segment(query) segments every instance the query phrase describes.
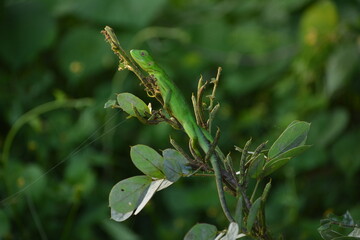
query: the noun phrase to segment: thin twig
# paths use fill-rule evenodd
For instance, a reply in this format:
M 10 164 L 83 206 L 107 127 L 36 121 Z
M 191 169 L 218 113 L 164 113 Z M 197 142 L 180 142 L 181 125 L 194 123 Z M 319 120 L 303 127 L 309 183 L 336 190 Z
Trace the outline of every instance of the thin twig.
M 204 128 L 207 129 L 207 125 L 204 119 L 203 104 L 203 94 L 205 89 L 208 84 L 208 80 L 203 83 L 203 77 L 201 76 L 198 83 L 198 87 L 196 103 L 197 103 L 195 109 L 197 110 L 199 117 L 199 125 Z
M 214 108 L 210 111 L 209 116 L 209 118 L 206 125 L 207 125 L 208 132 L 211 134 L 212 124 L 213 121 L 219 108 L 220 108 L 220 104 L 218 102 L 218 104 L 214 106 Z
M 137 77 L 141 80 L 144 85 L 146 86 L 146 82 L 144 82 L 145 78 L 141 71 L 133 61 L 132 58 L 128 57 L 127 53 L 124 51 L 119 42 L 117 38 L 115 33 L 111 27 L 107 26 L 106 26 L 102 32 L 104 34 L 105 38 L 109 44 L 110 44 L 113 51 L 120 59 L 124 65 L 124 67 L 131 71 L 135 73 Z
M 161 97 L 158 93 L 154 79 L 150 76 L 144 74 L 133 60 L 125 51 L 121 46 L 117 38 L 115 33 L 111 27 L 107 26 L 106 26 L 103 31 L 100 32 L 105 35 L 105 40 L 110 44 L 111 48 L 115 55 L 117 55 L 120 60 L 119 66 L 119 70 L 127 69 L 131 71 L 138 77 L 142 84 L 143 85 L 145 86 L 145 90 L 150 97 L 155 97 L 163 106 L 163 101 Z
M 197 124 L 200 126 L 201 126 L 201 118 L 200 111 L 197 106 L 197 102 L 195 97 L 193 93 L 191 98 L 194 110 L 194 112 Z
M 220 67 L 218 67 L 217 75 L 216 78 L 211 81 L 212 84 L 213 82 L 213 89 L 212 94 L 207 97 L 210 99 L 210 103 L 208 109 L 210 111 L 211 111 L 213 107 L 213 103 L 215 99 L 215 96 L 219 80 L 221 71 L 222 71 L 222 68 Z
M 244 185 L 244 184 L 246 181 L 245 167 L 245 163 L 247 156 L 247 150 L 249 147 L 251 143 L 252 139 L 249 139 L 246 143 L 244 147 L 244 151 L 242 151 L 242 152 L 239 165 L 239 173 L 240 171 L 239 177 L 239 181 L 240 185 Z M 235 149 L 238 150 L 238 147 L 235 146 Z
M 252 155 L 252 156 L 248 162 L 246 162 L 245 167 L 245 168 L 249 167 L 254 160 L 257 159 L 258 156 L 262 151 L 265 147 L 268 141 L 267 141 L 263 143 L 262 143 L 257 147 Z
M 225 158 L 225 166 L 227 167 L 227 171 L 230 172 L 231 176 L 233 179 L 237 179 L 236 174 L 234 170 L 232 158 L 231 157 L 229 152 L 228 154 Z
M 253 203 L 257 190 L 260 182 L 260 180 L 259 178 L 256 182 L 256 184 L 252 193 L 250 200 L 251 203 Z
M 205 162 L 207 162 L 214 153 L 215 149 L 217 146 L 218 141 L 220 137 L 220 129 L 218 128 L 214 139 L 212 143 L 211 144 L 210 148 L 206 154 L 205 157 Z

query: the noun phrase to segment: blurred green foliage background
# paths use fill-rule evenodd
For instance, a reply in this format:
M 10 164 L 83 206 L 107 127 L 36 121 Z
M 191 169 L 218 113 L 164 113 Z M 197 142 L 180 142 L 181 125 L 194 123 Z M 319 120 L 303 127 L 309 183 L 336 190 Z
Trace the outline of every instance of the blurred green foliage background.
M 274 176 L 267 208 L 268 227 L 276 237 L 282 234 L 287 239 L 321 239 L 316 230 L 320 220 L 326 213 L 333 212 L 339 215 L 349 210 L 355 219 L 360 219 L 360 146 L 360 1 L 260 0 L 239 1 L 235 0 L 49 0 L 16 1 L 2 0 L 0 12 L 0 88 L 1 124 L 0 145 L 2 150 L 0 192 L 1 199 L 0 218 L 0 239 L 181 239 L 193 224 L 200 222 L 216 224 L 219 229 L 227 225 L 216 196 L 214 180 L 209 178 L 197 178 L 183 179 L 157 195 L 140 214 L 123 223 L 117 223 L 109 219 L 108 196 L 112 186 L 122 179 L 141 173 L 130 163 L 129 146 L 141 143 L 160 150 L 171 146 L 168 141 L 169 133 L 180 142 L 185 136 L 164 125 L 144 126 L 115 109 L 103 109 L 104 103 L 118 92 L 132 92 L 149 102 L 138 81 L 131 73 L 116 71 L 118 62 L 100 32 L 106 24 L 114 28 L 124 48 L 144 48 L 149 50 L 189 98 L 195 90 L 201 73 L 208 80 L 216 75 L 217 67 L 223 67 L 217 98 L 221 105 L 216 124 L 222 129 L 221 146 L 225 151 L 233 151 L 233 145 L 242 146 L 251 136 L 256 144 L 268 140 L 272 141 L 295 119 L 309 121 L 312 125 L 308 142 L 314 147 L 292 161 Z M 10 198 L 6 198 L 35 180 L 27 190 Z M 240 157 L 233 152 L 233 159 Z

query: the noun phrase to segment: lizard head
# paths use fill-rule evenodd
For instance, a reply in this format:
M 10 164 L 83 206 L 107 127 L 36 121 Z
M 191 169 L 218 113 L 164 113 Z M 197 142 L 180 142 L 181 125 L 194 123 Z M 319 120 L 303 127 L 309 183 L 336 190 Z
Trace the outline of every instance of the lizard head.
M 151 72 L 153 69 L 154 64 L 155 64 L 153 59 L 146 50 L 131 50 L 130 53 L 135 62 L 145 71 L 149 73 L 151 73 Z

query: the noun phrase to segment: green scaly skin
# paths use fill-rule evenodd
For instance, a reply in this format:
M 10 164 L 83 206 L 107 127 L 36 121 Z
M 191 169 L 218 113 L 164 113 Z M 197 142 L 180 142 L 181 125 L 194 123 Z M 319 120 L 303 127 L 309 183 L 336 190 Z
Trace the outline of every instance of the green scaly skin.
M 130 53 L 135 62 L 146 72 L 155 78 L 155 80 L 163 99 L 165 109 L 180 122 L 193 145 L 194 144 L 198 143 L 204 152 L 207 153 L 210 149 L 211 143 L 213 140 L 210 134 L 204 129 L 198 126 L 194 117 L 192 111 L 181 92 L 172 80 L 167 75 L 162 68 L 160 68 L 146 50 L 131 50 Z M 215 152 L 210 158 L 210 161 L 214 170 L 218 194 L 223 211 L 230 222 L 235 222 L 227 206 L 223 188 L 221 169 L 219 164 L 220 160 Z

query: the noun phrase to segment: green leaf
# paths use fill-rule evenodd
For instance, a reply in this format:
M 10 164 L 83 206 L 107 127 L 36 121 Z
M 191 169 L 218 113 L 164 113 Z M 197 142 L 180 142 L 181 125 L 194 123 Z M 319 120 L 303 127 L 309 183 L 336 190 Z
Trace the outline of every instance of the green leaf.
M 164 171 L 164 160 L 162 156 L 153 149 L 145 145 L 143 145 L 139 144 L 132 147 L 131 146 L 130 155 L 132 160 L 135 166 L 141 171 L 145 174 L 150 177 L 158 178 L 160 179 L 165 178 Z
M 116 100 L 109 100 L 105 103 L 104 108 L 108 108 L 113 107 L 116 105 Z
M 326 240 L 331 240 L 339 238 L 337 237 L 342 237 L 343 235 L 331 229 L 326 229 L 328 230 L 321 231 L 319 232 L 322 238 Z
M 249 176 L 251 176 L 253 178 L 257 178 L 261 176 L 265 162 L 264 154 L 260 154 L 251 164 L 249 168 Z
M 144 189 L 143 190 L 140 195 L 137 202 L 136 209 L 137 210 L 134 209 L 126 213 L 120 212 L 113 208 L 111 208 L 111 219 L 112 219 L 118 222 L 121 222 L 127 219 L 134 214 L 135 215 L 137 215 L 146 205 L 151 199 L 156 192 L 161 190 L 171 185 L 172 183 L 165 179 L 160 179 L 158 180 L 152 180 L 149 186 Z M 150 178 L 147 178 L 145 182 L 146 187 L 147 185 L 147 180 Z M 146 177 L 144 176 L 138 176 L 141 177 Z M 125 203 L 126 205 L 126 200 Z
M 342 216 L 338 216 L 334 214 L 329 214 L 327 217 L 327 218 L 321 220 L 321 224 L 325 224 L 329 223 L 333 224 L 334 223 L 337 225 L 341 226 L 342 225 L 348 226 L 349 225 L 354 225 L 355 223 L 349 211 L 346 211 Z
M 294 122 L 289 125 L 280 136 L 274 143 L 269 150 L 268 155 L 269 158 L 274 158 L 281 154 L 290 150 L 296 147 L 301 146 L 305 143 L 310 126 L 310 123 L 299 121 Z
M 250 209 L 247 221 L 247 231 L 250 232 L 252 228 L 255 221 L 257 215 L 261 207 L 261 197 L 259 197 L 253 204 Z
M 137 208 L 140 202 L 143 198 L 147 190 L 152 182 L 152 178 L 145 176 L 136 176 L 129 178 L 125 179 L 116 184 L 112 189 L 109 196 L 109 205 L 116 213 L 125 214 L 125 215 Z
M 271 188 L 271 178 L 270 181 L 266 184 L 263 192 L 261 198 L 262 202 L 265 203 L 268 195 Z
M 292 121 L 287 127 L 288 128 L 294 125 L 295 124 L 299 123 L 300 122 L 302 121 L 296 120 Z
M 352 234 L 352 232 L 347 236 L 332 229 L 330 225 L 331 224 L 326 224 L 329 226 L 322 226 L 318 228 L 318 230 L 322 238 L 326 240 L 358 240 L 359 238 L 360 237 L 350 236 L 350 234 Z
M 278 156 L 274 157 L 276 158 L 270 159 L 273 160 L 283 158 L 292 158 L 300 154 L 306 150 L 310 147 L 312 146 L 310 145 L 301 145 L 303 146 L 299 146 L 291 149 L 290 150 L 278 155 Z
M 235 220 L 237 223 L 239 227 L 240 230 L 242 228 L 243 220 L 243 200 L 242 196 L 239 196 L 236 207 L 235 214 Z
M 150 111 L 148 107 L 141 99 L 134 95 L 130 93 L 121 93 L 117 95 L 117 102 L 121 109 L 127 113 L 131 116 L 135 117 L 137 116 L 134 110 L 135 107 L 139 113 L 141 116 L 145 116 L 146 114 L 144 113 L 150 113 Z
M 321 226 L 318 229 L 319 232 L 323 239 L 328 240 L 341 240 L 354 239 L 358 239 L 360 235 L 360 231 L 356 228 L 347 236 L 338 232 L 333 229 L 333 226 L 335 226 L 336 230 L 347 229 L 351 226 L 355 226 L 355 223 L 350 213 L 347 211 L 346 213 L 341 216 L 337 216 L 333 214 L 328 215 L 327 218 L 321 220 L 320 222 Z
M 187 166 L 188 162 L 186 158 L 177 151 L 173 149 L 167 149 L 163 151 L 164 165 L 164 172 L 167 179 L 172 182 L 176 182 L 181 176 L 189 174 L 189 167 Z
M 17 69 L 23 65 L 32 61 L 38 56 L 40 52 L 44 50 L 51 45 L 55 38 L 56 32 L 56 26 L 55 21 L 50 12 L 42 5 L 34 1 L 19 1 L 16 3 L 6 4 L 5 7 L 2 11 L 0 25 L 1 38 L 0 39 L 0 57 L 15 69 Z
M 206 240 L 215 239 L 217 231 L 217 230 L 216 226 L 202 223 L 203 224 L 198 224 L 194 225 L 186 235 L 184 238 L 184 240 Z
M 269 175 L 287 163 L 291 158 L 285 158 L 277 159 L 279 158 L 275 159 L 274 159 L 266 163 L 264 167 L 264 171 L 262 173 L 262 177 L 265 177 Z

